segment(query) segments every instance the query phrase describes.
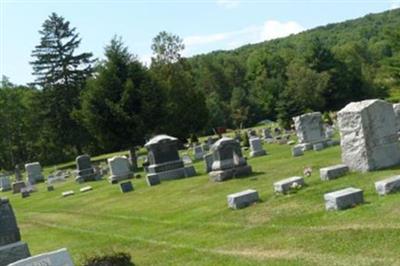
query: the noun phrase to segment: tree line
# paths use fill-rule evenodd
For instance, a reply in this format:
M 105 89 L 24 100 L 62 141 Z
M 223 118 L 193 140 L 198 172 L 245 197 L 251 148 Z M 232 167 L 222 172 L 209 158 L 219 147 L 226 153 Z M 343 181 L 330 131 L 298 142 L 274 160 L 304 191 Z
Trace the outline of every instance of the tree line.
M 400 72 L 400 30 L 400 10 L 395 10 L 347 22 L 320 27 L 297 35 L 253 45 L 249 45 L 230 51 L 218 51 L 189 58 L 181 57 L 184 46 L 183 41 L 179 36 L 162 31 L 154 38 L 151 47 L 153 54 L 150 66 L 143 65 L 124 43 L 121 37 L 114 36 L 104 50 L 104 60 L 95 60 L 91 52 L 77 53 L 81 40 L 76 28 L 72 27 L 66 19 L 54 13 L 44 22 L 40 31 L 40 42 L 32 51 L 32 65 L 35 81 L 28 85 L 15 85 L 3 76 L 0 89 L 0 168 L 11 169 L 18 163 L 34 161 L 50 164 L 72 159 L 80 153 L 98 154 L 131 148 L 144 143 L 146 139 L 157 133 L 166 133 L 184 140 L 191 134 L 212 133 L 216 127 L 240 128 L 253 125 L 266 119 L 279 121 L 282 127 L 289 127 L 293 116 L 309 111 L 336 111 L 351 101 L 369 98 L 396 98 Z

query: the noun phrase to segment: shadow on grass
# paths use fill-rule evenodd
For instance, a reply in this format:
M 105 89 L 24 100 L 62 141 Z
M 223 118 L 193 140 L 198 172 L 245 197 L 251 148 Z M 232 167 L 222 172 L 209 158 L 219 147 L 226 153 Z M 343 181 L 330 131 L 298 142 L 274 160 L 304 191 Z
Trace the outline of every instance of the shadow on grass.
M 258 180 L 258 177 L 266 173 L 264 172 L 252 172 L 251 174 L 243 176 L 235 176 L 235 179 L 250 179 L 248 180 L 254 181 Z

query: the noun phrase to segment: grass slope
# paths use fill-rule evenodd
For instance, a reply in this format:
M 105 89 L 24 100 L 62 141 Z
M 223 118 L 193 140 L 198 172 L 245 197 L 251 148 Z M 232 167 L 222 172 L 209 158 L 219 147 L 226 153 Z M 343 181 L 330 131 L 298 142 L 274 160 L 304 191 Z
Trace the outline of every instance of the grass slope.
M 330 182 L 319 181 L 318 168 L 340 162 L 340 147 L 332 147 L 319 152 L 309 151 L 303 157 L 291 158 L 289 145 L 264 145 L 270 155 L 248 159 L 255 173 L 249 177 L 218 183 L 210 182 L 204 171 L 203 161 L 195 163 L 199 176 L 167 182 L 155 187 L 148 187 L 143 178 L 133 180 L 135 191 L 127 194 L 120 193 L 118 187 L 103 181 L 89 183 L 95 189 L 82 195 L 78 191 L 80 186 L 71 180 L 63 184 L 57 184 L 55 192 L 46 192 L 44 184 L 38 186 L 40 191 L 25 199 L 7 192 L 0 195 L 9 197 L 16 213 L 23 240 L 27 242 L 33 255 L 67 246 L 77 265 L 87 256 L 113 251 L 128 251 L 137 265 L 392 265 L 399 263 L 400 239 L 400 193 L 378 198 L 375 192 L 373 182 L 382 178 L 398 173 L 399 169 L 391 169 L 364 174 L 354 173 Z M 342 212 L 328 212 L 324 210 L 323 194 L 347 186 L 363 188 L 367 204 Z M 308 186 L 296 193 L 284 196 L 273 194 L 272 183 L 283 178 L 302 174 L 304 166 L 312 166 L 314 170 L 312 177 L 305 178 Z M 259 190 L 262 202 L 241 210 L 227 209 L 226 194 L 252 188 Z M 60 198 L 61 191 L 74 189 L 78 194 L 68 198 Z

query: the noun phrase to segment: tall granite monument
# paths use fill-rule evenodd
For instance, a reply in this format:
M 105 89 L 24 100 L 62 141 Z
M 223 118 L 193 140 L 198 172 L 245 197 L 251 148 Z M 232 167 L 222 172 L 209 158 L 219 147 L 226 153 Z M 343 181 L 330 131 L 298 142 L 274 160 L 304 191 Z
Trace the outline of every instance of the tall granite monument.
M 400 164 L 400 149 L 398 141 L 396 118 L 391 104 L 382 100 L 375 99 L 350 103 L 338 112 L 338 124 L 341 138 L 342 160 L 351 170 L 364 172 L 392 166 Z
M 158 175 L 161 181 L 166 180 L 177 179 L 196 175 L 195 169 L 192 165 L 188 166 L 185 166 L 183 160 L 179 157 L 178 148 L 178 139 L 167 135 L 158 135 L 148 141 L 145 146 L 148 151 L 148 155 L 149 165 L 147 170 L 148 174 L 154 174 Z
M 30 254 L 27 243 L 21 242 L 20 232 L 17 223 L 11 204 L 7 198 L 1 198 L 0 201 L 0 266 L 5 266 L 16 261 L 29 257 Z
M 211 168 L 212 171 L 209 174 L 210 178 L 214 181 L 220 182 L 235 177 L 243 176 L 251 174 L 252 170 L 250 166 L 247 164 L 246 160 L 242 155 L 240 144 L 236 140 L 227 137 L 223 137 L 213 144 L 211 151 L 213 155 L 213 162 Z

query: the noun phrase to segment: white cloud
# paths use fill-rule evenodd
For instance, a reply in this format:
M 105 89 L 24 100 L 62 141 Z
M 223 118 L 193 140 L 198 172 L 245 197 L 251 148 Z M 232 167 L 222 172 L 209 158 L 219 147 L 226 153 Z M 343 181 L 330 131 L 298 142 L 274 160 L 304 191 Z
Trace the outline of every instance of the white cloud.
M 392 1 L 390 7 L 390 9 L 395 9 L 400 8 L 400 1 Z
M 228 32 L 217 33 L 205 35 L 199 35 L 189 36 L 184 38 L 184 44 L 187 49 L 184 54 L 187 55 L 192 54 L 191 50 L 205 50 L 200 47 L 211 46 L 215 49 L 231 49 L 239 47 L 246 44 L 259 42 L 287 36 L 291 34 L 295 34 L 304 30 L 305 28 L 295 21 L 281 22 L 274 20 L 266 20 L 263 25 L 259 25 L 247 27 L 240 30 Z
M 270 20 L 265 22 L 262 28 L 260 35 L 260 41 L 269 40 L 283 37 L 298 33 L 302 31 L 304 31 L 304 27 L 295 21 L 281 22 L 273 20 Z
M 239 0 L 216 0 L 217 5 L 227 8 L 235 8 L 239 6 L 240 2 Z

